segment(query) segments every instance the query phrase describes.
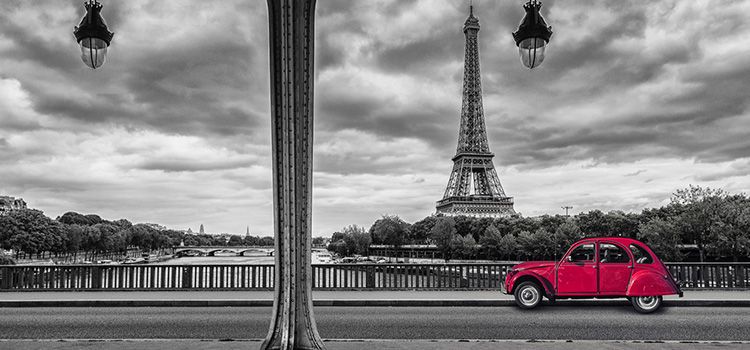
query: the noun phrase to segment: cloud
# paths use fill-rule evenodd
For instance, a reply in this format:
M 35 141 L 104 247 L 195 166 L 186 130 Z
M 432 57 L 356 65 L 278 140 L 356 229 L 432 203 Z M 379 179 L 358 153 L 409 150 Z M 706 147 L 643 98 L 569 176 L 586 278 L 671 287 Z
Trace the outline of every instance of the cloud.
M 21 197 L 54 217 L 70 209 L 194 229 L 202 223 L 212 232 L 272 232 L 272 220 L 268 24 L 265 3 L 245 0 L 172 2 L 145 0 L 105 3 L 103 14 L 115 35 L 104 69 L 91 71 L 83 65 L 71 32 L 84 13 L 79 0 L 1 1 L 0 6 L 0 162 L 0 193 Z M 750 144 L 750 98 L 747 93 L 750 80 L 750 0 L 723 3 L 672 1 L 647 2 L 609 0 L 585 3 L 546 1 L 541 11 L 554 32 L 543 66 L 530 71 L 522 67 L 511 36 L 524 14 L 520 3 L 475 1 L 475 12 L 481 23 L 479 38 L 485 116 L 490 146 L 504 188 L 516 201 L 517 210 L 527 215 L 557 213 L 561 205 L 573 205 L 577 210 L 606 209 L 638 210 L 663 203 L 675 189 L 692 183 L 746 192 Z M 327 234 L 349 224 L 370 225 L 380 214 L 398 214 L 412 222 L 432 213 L 446 186 L 458 135 L 464 56 L 463 24 L 468 11 L 466 2 L 428 0 L 319 1 L 316 22 L 314 197 L 314 233 Z

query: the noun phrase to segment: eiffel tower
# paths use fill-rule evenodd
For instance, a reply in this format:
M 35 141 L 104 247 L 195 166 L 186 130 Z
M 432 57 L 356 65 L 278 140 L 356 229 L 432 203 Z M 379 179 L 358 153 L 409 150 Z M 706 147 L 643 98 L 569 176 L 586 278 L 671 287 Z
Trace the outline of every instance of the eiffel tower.
M 452 159 L 454 164 L 443 199 L 437 202 L 437 213 L 447 215 L 464 215 L 478 217 L 500 217 L 514 214 L 513 198 L 506 196 L 492 161 L 494 154 L 490 152 L 484 121 L 480 74 L 478 41 L 479 21 L 473 14 L 473 6 L 470 6 L 470 14 L 463 27 L 466 39 L 461 122 L 456 154 Z

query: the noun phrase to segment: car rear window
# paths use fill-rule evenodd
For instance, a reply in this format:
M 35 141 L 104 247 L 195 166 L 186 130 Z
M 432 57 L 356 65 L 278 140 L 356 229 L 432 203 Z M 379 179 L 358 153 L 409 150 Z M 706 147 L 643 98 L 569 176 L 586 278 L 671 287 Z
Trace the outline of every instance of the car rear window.
M 653 259 L 649 253 L 643 248 L 637 245 L 633 244 L 632 243 L 629 247 L 631 251 L 632 252 L 636 263 L 643 264 L 649 264 L 653 263 Z
M 600 243 L 600 251 L 599 255 L 601 263 L 628 263 L 630 260 L 628 255 L 624 249 L 614 244 L 606 243 Z

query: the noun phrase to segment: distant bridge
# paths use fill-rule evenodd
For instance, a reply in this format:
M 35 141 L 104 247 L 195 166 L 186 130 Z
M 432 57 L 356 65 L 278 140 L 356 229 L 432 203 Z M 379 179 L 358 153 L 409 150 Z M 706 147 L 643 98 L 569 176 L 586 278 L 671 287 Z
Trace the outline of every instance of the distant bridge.
M 192 253 L 197 253 L 201 255 L 214 256 L 218 252 L 234 253 L 239 256 L 244 256 L 248 253 L 255 253 L 257 256 L 260 252 L 264 255 L 268 255 L 272 254 L 274 250 L 274 246 L 174 246 L 172 248 L 173 254 L 182 256 L 189 255 Z

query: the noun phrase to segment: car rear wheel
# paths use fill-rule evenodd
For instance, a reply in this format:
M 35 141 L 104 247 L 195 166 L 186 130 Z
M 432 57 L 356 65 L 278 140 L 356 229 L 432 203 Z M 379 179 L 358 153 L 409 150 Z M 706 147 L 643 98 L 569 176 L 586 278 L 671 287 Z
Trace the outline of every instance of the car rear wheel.
M 530 309 L 534 308 L 539 305 L 542 299 L 542 293 L 540 288 L 537 284 L 533 282 L 528 281 L 522 283 L 517 287 L 515 288 L 514 295 L 516 304 L 520 307 L 524 309 Z
M 637 312 L 646 314 L 651 313 L 659 309 L 662 303 L 662 296 L 641 296 L 639 297 L 634 297 L 630 298 L 632 304 Z

